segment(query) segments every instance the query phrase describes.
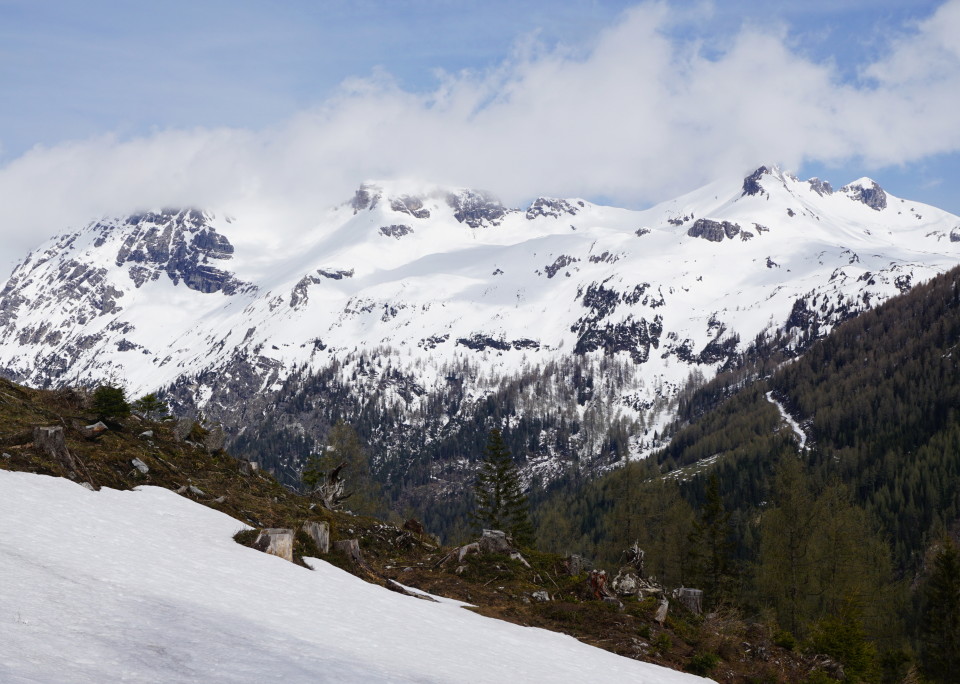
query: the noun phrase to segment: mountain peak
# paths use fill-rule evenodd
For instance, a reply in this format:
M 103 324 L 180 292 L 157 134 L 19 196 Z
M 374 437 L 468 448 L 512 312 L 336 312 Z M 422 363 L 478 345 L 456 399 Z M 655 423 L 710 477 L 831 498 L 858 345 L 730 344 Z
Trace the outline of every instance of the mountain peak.
M 884 190 L 873 180 L 867 177 L 863 177 L 843 187 L 841 191 L 847 194 L 847 196 L 854 200 L 862 203 L 877 211 L 885 209 L 887 205 L 887 196 Z

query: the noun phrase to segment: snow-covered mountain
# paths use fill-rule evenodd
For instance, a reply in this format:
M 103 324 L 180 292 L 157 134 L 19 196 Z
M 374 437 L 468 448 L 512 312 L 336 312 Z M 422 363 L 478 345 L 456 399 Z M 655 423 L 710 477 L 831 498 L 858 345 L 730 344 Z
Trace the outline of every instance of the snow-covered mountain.
M 278 239 L 278 225 L 196 209 L 168 210 L 102 219 L 49 240 L 18 265 L 0 293 L 0 368 L 9 378 L 39 386 L 116 380 L 134 395 L 164 387 L 175 400 L 247 428 L 266 413 L 287 415 L 288 428 L 310 440 L 316 423 L 305 417 L 321 403 L 321 394 L 302 394 L 311 378 L 323 377 L 327 402 L 333 385 L 354 398 L 353 413 L 372 410 L 392 416 L 391 431 L 416 424 L 425 430 L 424 444 L 441 440 L 467 409 L 519 378 L 512 415 L 538 415 L 546 421 L 540 437 L 532 440 L 531 469 L 553 472 L 560 446 L 549 422 L 561 418 L 585 426 L 564 449 L 590 458 L 603 448 L 612 424 L 628 434 L 629 450 L 640 453 L 670 410 L 664 410 L 692 373 L 709 377 L 758 337 L 787 331 L 783 344 L 793 345 L 956 264 L 960 253 L 960 218 L 932 207 L 894 197 L 865 177 L 834 191 L 824 180 L 799 180 L 775 167 L 761 167 L 746 177 L 723 180 L 641 212 L 601 206 L 583 200 L 538 198 L 523 210 L 509 209 L 486 193 L 397 182 L 364 183 L 352 199 L 317 218 L 315 229 L 294 239 Z M 380 434 L 385 459 L 394 453 L 389 435 Z
M 231 536 L 244 526 L 233 518 L 161 488 L 90 491 L 66 479 L 0 470 L 0 500 L 8 533 L 0 541 L 0 604 L 2 608 L 0 678 L 5 684 L 52 682 L 63 684 L 100 684 L 104 682 L 438 682 L 577 682 L 704 683 L 711 680 L 615 655 L 564 635 L 481 617 L 451 600 L 423 601 L 369 584 L 319 559 L 308 559 L 314 571 L 234 543 Z

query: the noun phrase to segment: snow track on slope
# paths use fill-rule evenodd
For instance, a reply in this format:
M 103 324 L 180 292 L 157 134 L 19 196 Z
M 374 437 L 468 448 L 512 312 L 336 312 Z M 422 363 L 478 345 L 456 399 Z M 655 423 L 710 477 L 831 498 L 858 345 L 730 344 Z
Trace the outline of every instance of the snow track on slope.
M 806 443 L 807 439 L 806 435 L 797 421 L 786 411 L 785 407 L 772 396 L 772 391 L 766 392 L 766 398 L 777 407 L 783 420 L 789 425 L 796 436 L 801 450 L 806 449 Z

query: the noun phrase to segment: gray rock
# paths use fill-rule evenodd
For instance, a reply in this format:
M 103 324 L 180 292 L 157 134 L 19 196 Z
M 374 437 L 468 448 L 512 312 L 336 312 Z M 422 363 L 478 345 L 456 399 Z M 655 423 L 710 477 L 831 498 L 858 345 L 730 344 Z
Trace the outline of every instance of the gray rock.
M 507 211 L 498 199 L 486 193 L 469 190 L 465 190 L 459 193 L 447 195 L 446 200 L 448 206 L 454 210 L 454 216 L 458 222 L 467 224 L 472 228 L 479 228 L 485 226 L 496 226 L 500 224 Z
M 764 174 L 769 173 L 769 171 L 766 166 L 761 166 L 750 175 L 745 178 L 742 187 L 742 196 L 751 196 L 759 194 L 763 192 L 763 189 L 759 181 Z
M 871 187 L 866 187 L 859 185 L 844 186 L 841 191 L 846 192 L 851 199 L 858 201 L 877 211 L 885 209 L 887 205 L 887 197 L 885 191 L 875 182 L 871 182 Z
M 701 218 L 696 220 L 692 226 L 687 230 L 687 236 L 701 238 L 713 242 L 720 242 L 725 238 L 732 238 L 740 232 L 740 225 L 726 221 L 719 222 Z
M 8 453 L 4 452 L 1 456 L 5 459 L 10 459 L 13 457 Z
M 663 597 L 657 609 L 655 616 L 655 621 L 662 626 L 666 619 L 668 613 L 669 607 L 669 602 L 667 598 Z
M 193 485 L 187 486 L 187 491 L 197 496 L 203 496 L 206 494 L 202 490 L 197 487 Z
M 93 424 L 85 426 L 82 430 L 85 437 L 90 438 L 94 438 L 99 436 L 109 430 L 108 426 L 101 421 L 99 421 Z
M 139 438 L 143 439 L 152 440 L 154 437 L 154 433 L 152 430 L 148 430 L 139 434 Z
M 534 601 L 541 602 L 549 602 L 551 599 L 549 593 L 544 590 L 532 592 L 531 597 Z
M 145 474 L 149 473 L 149 468 L 147 464 L 138 458 L 134 458 L 131 463 L 140 473 Z
M 82 485 L 81 486 L 91 491 L 96 491 L 96 488 L 89 482 L 84 482 L 80 484 Z
M 510 554 L 515 551 L 505 532 L 500 530 L 490 530 L 484 529 L 479 544 L 480 550 L 486 553 Z

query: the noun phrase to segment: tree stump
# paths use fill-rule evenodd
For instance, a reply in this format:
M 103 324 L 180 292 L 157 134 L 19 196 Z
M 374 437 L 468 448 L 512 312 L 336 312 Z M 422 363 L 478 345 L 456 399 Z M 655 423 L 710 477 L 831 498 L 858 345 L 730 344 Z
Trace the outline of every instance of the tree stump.
M 66 445 L 63 426 L 34 427 L 33 438 L 35 447 L 42 451 L 67 470 L 69 476 L 74 480 L 79 475 L 84 475 L 86 480 L 90 480 L 89 475 L 86 470 L 70 452 Z
M 358 539 L 349 539 L 347 540 L 340 540 L 333 543 L 334 550 L 341 552 L 349 559 L 356 564 L 365 568 L 366 566 L 361 554 Z
M 702 611 L 703 590 L 688 588 L 681 588 L 677 590 L 677 598 L 688 610 L 696 615 L 700 615 Z
M 329 553 L 330 547 L 330 537 L 329 524 L 325 522 L 317 522 L 309 521 L 304 524 L 302 529 L 314 542 L 320 554 L 324 554 Z
M 293 561 L 293 555 L 294 533 L 292 529 L 276 528 L 270 528 L 261 530 L 254 544 L 254 548 L 269 554 L 277 556 L 291 562 Z

